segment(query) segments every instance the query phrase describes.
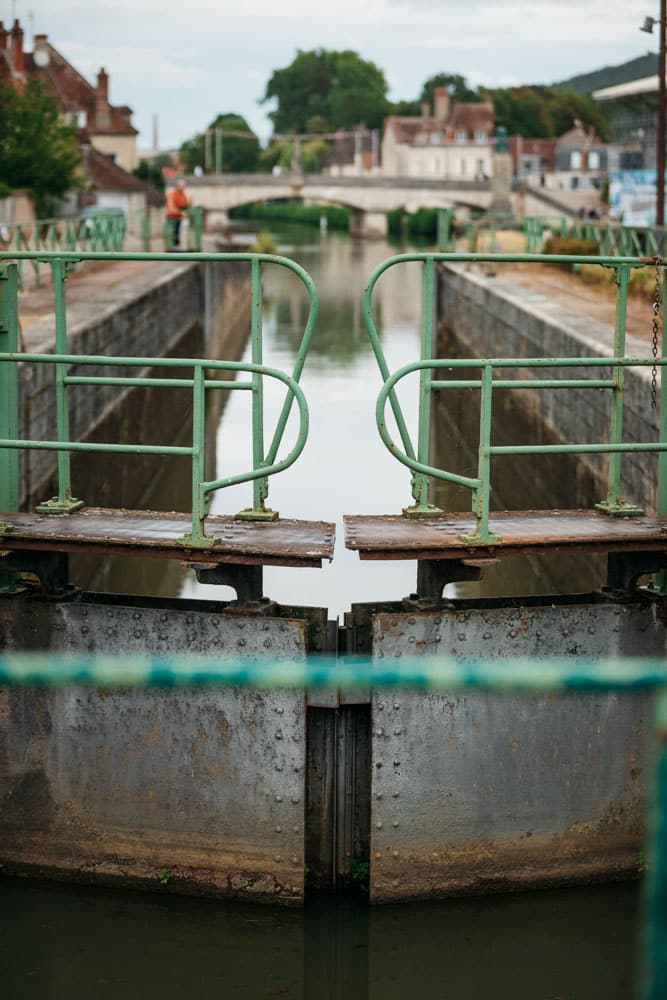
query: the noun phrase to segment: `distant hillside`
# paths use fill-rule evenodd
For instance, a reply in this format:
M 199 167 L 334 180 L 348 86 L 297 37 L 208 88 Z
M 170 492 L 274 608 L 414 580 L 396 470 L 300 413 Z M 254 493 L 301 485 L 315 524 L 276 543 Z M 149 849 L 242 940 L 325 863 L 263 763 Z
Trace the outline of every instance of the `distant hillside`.
M 629 61 L 618 66 L 610 66 L 588 73 L 579 75 L 552 85 L 555 90 L 573 90 L 583 94 L 590 94 L 593 90 L 624 83 L 656 74 L 658 70 L 658 56 L 655 52 L 646 54 Z

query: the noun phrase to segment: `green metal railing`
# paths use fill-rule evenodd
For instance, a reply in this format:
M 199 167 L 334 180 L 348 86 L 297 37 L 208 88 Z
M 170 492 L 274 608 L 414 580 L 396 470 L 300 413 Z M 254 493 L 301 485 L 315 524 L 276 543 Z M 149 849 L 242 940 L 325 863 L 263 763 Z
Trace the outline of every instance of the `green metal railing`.
M 37 507 L 42 513 L 68 513 L 84 503 L 74 497 L 71 484 L 70 453 L 79 451 L 190 456 L 192 464 L 192 529 L 181 541 L 192 547 L 208 547 L 215 541 L 205 533 L 207 497 L 215 491 L 244 482 L 253 482 L 253 505 L 236 516 L 242 519 L 274 520 L 278 513 L 267 508 L 268 478 L 292 465 L 303 449 L 308 434 L 308 409 L 299 381 L 312 336 L 318 308 L 317 294 L 311 278 L 298 264 L 287 258 L 252 253 L 204 254 L 180 254 L 180 259 L 222 265 L 227 262 L 249 263 L 251 304 L 250 323 L 251 362 L 237 362 L 178 358 L 85 356 L 68 352 L 65 294 L 65 281 L 74 264 L 88 260 L 161 261 L 174 259 L 167 254 L 42 253 L 40 259 L 51 267 L 54 289 L 55 315 L 55 350 L 53 354 L 18 353 L 18 260 L 33 260 L 34 254 L 0 254 L 0 511 L 18 510 L 19 494 L 18 450 L 27 449 L 57 451 L 58 495 Z M 85 385 L 128 387 L 148 386 L 191 389 L 193 402 L 193 437 L 191 446 L 174 446 L 79 442 L 69 439 L 70 387 Z M 291 375 L 263 364 L 262 323 L 262 268 L 271 265 L 287 268 L 301 280 L 308 296 L 309 311 Z M 207 391 L 250 391 L 252 402 L 252 469 L 247 472 L 210 481 L 205 480 L 205 411 Z M 55 371 L 56 424 L 54 440 L 29 440 L 20 437 L 18 404 L 19 362 L 52 365 Z M 276 379 L 287 387 L 285 398 L 268 449 L 264 439 L 264 378 Z M 293 404 L 297 404 L 299 423 L 296 442 L 286 457 L 277 459 Z M 139 369 L 138 375 L 98 375 L 72 374 L 72 370 L 87 367 Z M 146 377 L 140 370 L 145 369 L 191 369 L 188 378 Z M 251 378 L 238 382 L 209 376 L 242 372 Z
M 653 767 L 652 804 L 647 840 L 643 922 L 642 960 L 639 978 L 642 1000 L 663 1000 L 667 995 L 667 666 L 663 660 L 593 660 L 585 658 L 512 660 L 483 660 L 424 657 L 395 660 L 346 657 L 341 659 L 322 657 L 289 661 L 192 657 L 69 657 L 50 653 L 0 656 L 0 685 L 37 685 L 92 684 L 105 688 L 138 686 L 197 687 L 251 685 L 261 689 L 284 688 L 302 690 L 326 687 L 340 690 L 399 687 L 430 692 L 474 689 L 502 693 L 517 692 L 654 691 Z
M 377 400 L 376 419 L 381 438 L 392 455 L 412 471 L 412 505 L 403 510 L 407 516 L 436 516 L 444 513 L 428 501 L 429 480 L 436 479 L 464 486 L 471 491 L 471 510 L 476 519 L 476 530 L 464 539 L 471 544 L 491 544 L 500 540 L 489 529 L 491 481 L 491 461 L 492 457 L 534 454 L 609 454 L 607 497 L 596 508 L 615 517 L 642 513 L 641 509 L 621 497 L 621 460 L 624 453 L 658 452 L 658 514 L 667 514 L 667 378 L 661 380 L 655 397 L 660 416 L 658 441 L 629 443 L 623 441 L 624 381 L 628 367 L 642 367 L 657 371 L 667 364 L 667 339 L 663 335 L 661 356 L 626 357 L 625 340 L 628 279 L 633 268 L 658 267 L 663 285 L 665 262 L 640 261 L 634 258 L 507 254 L 492 255 L 416 253 L 391 257 L 378 266 L 370 277 L 363 296 L 364 319 L 384 383 Z M 435 287 L 436 265 L 440 262 L 466 262 L 522 262 L 588 263 L 614 268 L 617 291 L 613 353 L 610 357 L 462 358 L 435 358 Z M 581 390 L 608 390 L 611 395 L 608 440 L 582 444 L 497 446 L 492 444 L 492 406 L 494 389 Z M 422 263 L 422 301 L 421 359 L 390 373 L 373 317 L 372 294 L 378 280 L 389 268 L 409 262 Z M 430 465 L 431 395 L 434 390 L 465 389 L 481 390 L 477 476 L 463 476 Z M 396 392 L 397 383 L 407 375 L 419 372 L 419 398 L 417 444 L 413 444 Z M 387 401 L 391 407 L 403 448 L 395 443 L 387 427 L 385 415 Z M 471 368 L 475 374 L 473 378 L 438 378 L 437 374 Z M 536 377 L 527 379 L 507 377 L 511 370 L 535 370 Z M 601 377 L 584 376 L 571 369 L 596 369 Z M 538 377 L 545 368 L 551 377 Z
M 28 260 L 33 270 L 36 284 L 40 284 L 42 264 L 41 252 L 118 252 L 123 250 L 126 231 L 126 221 L 124 212 L 92 213 L 86 216 L 55 218 L 0 227 L 0 252 L 9 253 L 36 252 Z M 26 258 L 19 258 L 19 284 L 23 287 Z
M 0 224 L 0 253 L 19 253 L 34 251 L 36 255 L 29 260 L 38 287 L 41 281 L 42 261 L 41 252 L 87 253 L 92 252 L 121 252 L 125 249 L 127 236 L 131 235 L 141 246 L 143 252 L 149 252 L 153 241 L 161 239 L 164 249 L 169 250 L 172 245 L 172 232 L 167 223 L 163 209 L 149 208 L 144 210 L 126 213 L 122 210 L 92 212 L 86 215 L 36 220 L 30 223 Z M 201 206 L 189 206 L 186 210 L 187 251 L 198 252 L 202 250 L 203 214 Z M 25 259 L 18 258 L 20 288 L 24 283 Z
M 592 220 L 569 220 L 562 216 L 535 216 L 525 218 L 524 227 L 525 249 L 527 253 L 541 253 L 546 235 L 573 239 L 595 241 L 602 256 L 622 256 L 651 257 L 667 255 L 667 227 L 632 227 L 610 222 L 600 222 Z

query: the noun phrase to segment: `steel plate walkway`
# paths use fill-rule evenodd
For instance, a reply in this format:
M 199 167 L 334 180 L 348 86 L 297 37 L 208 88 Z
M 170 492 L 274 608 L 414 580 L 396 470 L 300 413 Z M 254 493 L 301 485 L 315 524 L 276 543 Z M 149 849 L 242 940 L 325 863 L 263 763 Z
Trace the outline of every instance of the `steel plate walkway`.
M 472 514 L 452 513 L 432 518 L 410 518 L 399 515 L 348 515 L 344 517 L 346 547 L 359 552 L 360 558 L 365 560 L 402 559 L 433 560 L 491 556 L 495 558 L 523 554 L 543 554 L 557 551 L 604 552 L 667 551 L 667 517 L 648 517 L 616 518 L 588 510 L 493 511 L 489 516 L 489 528 L 498 539 L 492 544 L 471 544 L 468 538 L 475 531 L 476 519 Z
M 335 526 L 330 523 L 283 519 L 266 522 L 237 521 L 233 516 L 209 516 L 206 522 L 207 532 L 215 541 L 205 549 L 190 546 L 182 542 L 191 527 L 191 516 L 187 514 L 98 508 L 86 508 L 67 515 L 58 516 L 34 513 L 0 513 L 0 547 L 11 550 L 31 550 L 69 552 L 92 552 L 109 555 L 121 554 L 180 560 L 196 559 L 197 563 L 213 563 L 232 562 L 236 564 L 321 567 L 322 560 L 333 558 Z

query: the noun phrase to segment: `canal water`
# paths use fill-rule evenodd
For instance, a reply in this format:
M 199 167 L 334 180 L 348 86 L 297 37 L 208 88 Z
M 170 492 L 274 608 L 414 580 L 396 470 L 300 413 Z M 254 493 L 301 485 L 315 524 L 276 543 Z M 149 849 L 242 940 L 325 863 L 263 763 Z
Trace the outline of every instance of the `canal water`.
M 162 895 L 4 880 L 0 880 L 0 992 L 9 998 L 178 998 L 185 996 L 332 998 L 386 1000 L 415 997 L 458 1000 L 624 1000 L 631 997 L 636 951 L 638 891 L 635 883 L 369 909 L 361 901 L 321 899 L 309 902 L 302 913 Z M 342 513 L 397 513 L 410 502 L 410 475 L 385 449 L 375 428 L 374 405 L 381 382 L 362 322 L 360 296 L 367 275 L 395 249 L 384 243 L 355 243 L 342 234 L 293 229 L 276 234 L 280 252 L 294 256 L 314 277 L 320 296 L 320 316 L 302 383 L 310 407 L 311 427 L 307 448 L 295 467 L 272 480 L 269 504 L 284 516 L 337 522 L 336 561 L 321 570 L 266 568 L 264 593 L 281 603 L 325 606 L 332 617 L 341 616 L 354 601 L 397 600 L 415 589 L 416 563 L 364 563 L 343 548 Z M 455 585 L 450 594 L 523 594 L 588 591 L 601 583 L 601 567 L 592 560 L 510 560 L 493 569 L 480 584 Z M 102 566 L 83 561 L 74 570 L 83 586 L 123 593 L 232 599 L 233 591 L 200 585 L 184 567 L 132 560 L 110 561 Z M 379 281 L 375 312 L 391 370 L 419 356 L 420 267 L 411 264 Z M 268 269 L 264 285 L 265 363 L 291 371 L 306 315 L 306 300 L 297 281 L 281 269 Z M 220 421 L 208 431 L 216 452 L 216 475 L 229 475 L 248 467 L 250 448 L 247 393 L 231 393 Z M 474 400 L 460 396 L 438 414 L 437 459 L 453 471 L 470 472 L 476 428 Z M 521 507 L 527 482 L 548 484 L 551 492 L 533 505 L 568 506 L 572 484 L 581 478 L 571 466 L 515 475 L 499 472 L 496 505 Z M 188 509 L 188 479 L 181 490 L 175 469 L 165 468 L 141 502 L 156 509 Z M 250 505 L 250 486 L 217 493 L 210 508 L 212 513 L 232 513 Z M 502 407 L 504 435 L 529 440 L 535 429 L 522 427 L 510 405 Z M 466 510 L 469 498 L 442 487 L 433 494 L 435 502 Z M 415 427 L 417 387 L 413 385 L 402 398 L 407 419 Z M 109 503 L 122 502 L 117 481 L 99 469 Z M 268 391 L 265 421 L 270 428 L 282 399 Z
M 632 1000 L 636 953 L 637 893 L 633 884 L 453 900 L 446 903 L 377 907 L 326 898 L 308 904 L 302 911 L 231 905 L 215 901 L 38 883 L 26 884 L 4 878 L 0 882 L 0 992 L 9 1000 L 180 1000 L 184 997 L 238 1000 L 283 997 L 289 1000 L 560 1000 Z

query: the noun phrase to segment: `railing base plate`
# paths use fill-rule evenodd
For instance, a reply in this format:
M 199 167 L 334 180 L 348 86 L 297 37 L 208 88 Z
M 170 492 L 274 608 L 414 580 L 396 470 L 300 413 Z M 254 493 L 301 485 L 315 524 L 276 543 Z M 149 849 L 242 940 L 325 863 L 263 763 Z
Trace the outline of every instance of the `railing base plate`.
M 80 509 L 84 506 L 84 501 L 73 498 L 66 500 L 61 500 L 55 497 L 36 506 L 36 512 L 44 514 L 56 514 L 54 515 L 68 514 Z

